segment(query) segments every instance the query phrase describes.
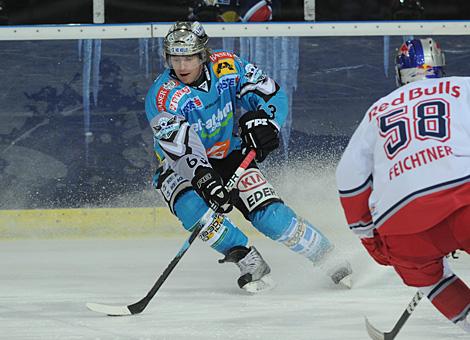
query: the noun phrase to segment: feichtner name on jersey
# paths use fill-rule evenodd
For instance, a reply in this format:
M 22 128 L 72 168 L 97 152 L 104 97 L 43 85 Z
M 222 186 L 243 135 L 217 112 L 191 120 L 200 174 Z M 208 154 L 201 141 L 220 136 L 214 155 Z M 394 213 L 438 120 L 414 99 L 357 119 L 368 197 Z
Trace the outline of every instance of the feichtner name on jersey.
M 453 154 L 452 147 L 445 145 L 438 145 L 421 150 L 415 153 L 405 157 L 397 162 L 390 168 L 389 173 L 389 179 L 392 180 L 407 171 L 409 171 L 428 164 L 432 163 L 432 162 L 442 158 L 447 157 Z
M 398 106 L 402 105 L 406 102 L 429 96 L 435 96 L 439 94 L 448 94 L 456 98 L 458 98 L 461 94 L 461 90 L 460 86 L 451 84 L 451 81 L 448 80 L 444 81 L 444 80 L 433 86 L 427 87 L 417 87 L 413 88 L 403 91 L 397 92 L 397 97 L 389 101 L 385 102 L 379 100 L 367 113 L 370 121 L 376 116 L 387 112 L 391 109 Z

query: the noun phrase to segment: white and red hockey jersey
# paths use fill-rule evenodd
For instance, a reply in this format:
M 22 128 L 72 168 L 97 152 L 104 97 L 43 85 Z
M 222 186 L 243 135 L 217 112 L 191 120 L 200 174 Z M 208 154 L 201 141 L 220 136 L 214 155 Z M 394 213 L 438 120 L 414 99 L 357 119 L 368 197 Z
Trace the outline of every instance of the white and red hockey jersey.
M 361 237 L 371 237 L 374 228 L 382 235 L 395 235 L 416 233 L 430 228 L 464 205 L 470 205 L 470 77 L 448 77 L 414 82 L 397 89 L 371 106 L 351 139 L 337 168 L 336 175 L 340 198 L 350 229 Z

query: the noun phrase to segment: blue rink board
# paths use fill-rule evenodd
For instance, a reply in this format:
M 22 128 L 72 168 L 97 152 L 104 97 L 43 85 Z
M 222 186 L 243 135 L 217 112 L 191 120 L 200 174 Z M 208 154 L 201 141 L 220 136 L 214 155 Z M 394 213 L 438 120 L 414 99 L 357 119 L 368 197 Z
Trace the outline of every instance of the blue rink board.
M 31 41 L 1 41 L 0 47 L 0 209 L 55 208 L 115 205 L 115 198 L 149 189 L 155 162 L 152 150 L 152 136 L 146 120 L 143 102 L 147 89 L 163 66 L 161 55 L 161 39 Z M 280 167 L 269 167 L 275 163 L 283 165 L 289 159 L 317 156 L 330 158 L 336 161 L 366 109 L 376 100 L 395 88 L 393 56 L 404 37 L 285 37 L 281 38 L 228 38 L 211 40 L 212 47 L 229 49 L 260 66 L 286 89 L 290 97 L 290 115 L 282 134 L 283 142 L 280 150 L 271 157 L 266 168 L 273 172 Z M 469 39 L 465 36 L 436 37 L 446 52 L 447 75 L 469 75 Z M 135 202 L 135 206 L 152 206 L 162 202 L 144 199 Z

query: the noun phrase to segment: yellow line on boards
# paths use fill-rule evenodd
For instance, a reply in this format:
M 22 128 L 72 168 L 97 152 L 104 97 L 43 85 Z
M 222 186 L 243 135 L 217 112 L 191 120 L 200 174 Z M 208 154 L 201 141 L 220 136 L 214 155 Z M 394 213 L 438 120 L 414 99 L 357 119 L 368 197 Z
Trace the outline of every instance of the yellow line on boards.
M 0 239 L 37 239 L 66 238 L 120 238 L 154 236 L 164 236 L 187 235 L 180 222 L 166 207 L 155 207 L 153 208 L 89 208 L 67 209 L 42 209 L 20 210 L 0 210 Z M 249 234 L 253 234 L 254 227 L 247 228 L 247 223 L 240 214 L 231 214 L 230 218 Z

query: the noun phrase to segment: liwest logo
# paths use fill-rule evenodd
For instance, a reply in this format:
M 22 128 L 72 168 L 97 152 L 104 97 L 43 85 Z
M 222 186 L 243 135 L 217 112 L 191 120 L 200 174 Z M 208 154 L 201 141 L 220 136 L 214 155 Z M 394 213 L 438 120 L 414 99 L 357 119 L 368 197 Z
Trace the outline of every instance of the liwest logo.
M 236 76 L 230 76 L 222 78 L 218 81 L 216 87 L 219 95 L 224 91 L 230 88 L 231 87 L 235 87 L 236 85 Z

